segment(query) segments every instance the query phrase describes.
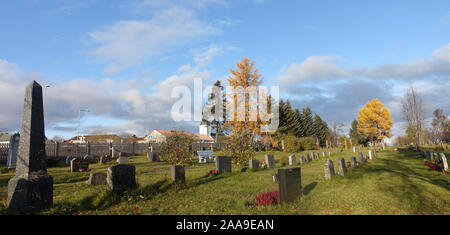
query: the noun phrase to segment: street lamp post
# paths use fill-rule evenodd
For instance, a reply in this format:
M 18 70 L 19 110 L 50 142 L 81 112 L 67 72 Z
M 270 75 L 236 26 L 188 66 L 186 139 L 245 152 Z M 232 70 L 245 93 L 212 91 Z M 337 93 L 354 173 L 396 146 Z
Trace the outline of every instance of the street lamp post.
M 80 121 L 81 111 L 88 112 L 90 112 L 89 109 L 79 109 L 78 118 L 79 119 L 77 131 L 77 136 L 79 140 L 81 140 L 80 137 L 79 130 L 80 132 Z

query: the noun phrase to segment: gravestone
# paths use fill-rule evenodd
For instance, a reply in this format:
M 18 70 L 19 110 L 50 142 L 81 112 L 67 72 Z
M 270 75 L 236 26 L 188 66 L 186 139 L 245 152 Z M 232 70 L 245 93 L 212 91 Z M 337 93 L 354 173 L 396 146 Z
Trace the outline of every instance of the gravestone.
M 280 199 L 280 203 L 284 203 L 291 202 L 298 198 L 301 194 L 302 190 L 301 181 L 301 168 L 299 167 L 295 167 L 297 168 L 278 169 L 278 179 Z
M 290 157 L 289 155 L 289 165 L 295 165 L 296 163 L 296 159 L 295 155 L 291 155 Z
M 121 164 L 128 164 L 129 161 L 128 154 L 124 152 L 119 152 L 119 158 L 117 160 L 118 163 Z
M 89 163 L 93 163 L 94 161 L 94 157 L 91 155 L 85 155 L 83 158 L 83 160 L 88 160 Z
M 373 154 L 373 157 L 376 157 L 376 150 L 374 150 L 376 149 L 372 150 Z
M 352 156 L 350 159 L 350 164 L 352 169 L 356 168 L 357 164 L 357 161 L 355 156 Z
M 147 159 L 150 161 L 155 162 L 159 162 L 160 160 L 159 156 L 155 153 L 151 152 L 148 152 L 147 155 Z
M 310 155 L 310 160 L 313 160 L 314 158 L 315 157 L 313 152 L 311 152 Z
M 254 159 L 250 159 L 249 162 L 249 168 L 252 169 L 257 169 L 259 168 L 259 164 L 260 164 L 258 160 Z
M 334 166 L 332 160 L 326 160 L 324 166 L 325 179 L 330 179 L 335 175 Z
M 306 157 L 302 156 L 300 157 L 299 158 L 299 163 L 302 164 L 305 162 L 305 158 Z
M 90 174 L 89 178 L 87 182 L 88 184 L 96 186 L 97 185 L 105 185 L 106 183 L 107 174 L 105 173 L 100 172 L 96 172 L 94 173 L 90 173 Z
M 226 172 L 224 171 L 231 172 L 232 172 L 232 166 L 231 162 L 232 158 L 231 157 L 221 156 L 217 156 L 216 159 L 216 170 L 217 170 L 219 174 Z
M 360 150 L 358 153 L 358 157 L 361 158 L 363 157 L 363 154 Z
M 171 180 L 174 182 L 185 182 L 185 169 L 184 165 L 175 165 L 171 166 L 171 171 L 170 169 L 171 176 Z
M 112 161 L 112 158 L 110 156 L 106 155 L 102 156 L 101 155 L 99 162 L 101 164 L 103 164 L 109 161 Z
M 440 153 L 441 161 L 442 159 L 443 167 L 444 171 L 448 171 L 448 163 L 444 153 Z
M 275 167 L 275 162 L 273 154 L 265 154 L 265 162 L 268 168 L 274 169 Z
M 8 190 L 7 207 L 12 210 L 22 213 L 28 213 L 37 210 L 45 209 L 51 207 L 53 203 L 53 177 L 47 173 L 46 164 L 45 139 L 44 114 L 43 110 L 42 88 L 37 82 L 33 81 L 26 88 L 23 110 L 21 133 L 18 152 L 17 156 L 15 176 L 8 181 Z
M 439 157 L 438 153 L 434 153 L 434 160 L 438 160 L 439 158 Z
M 17 157 L 20 139 L 20 134 L 18 133 L 14 133 L 16 134 L 11 135 L 9 145 L 7 160 L 6 167 L 9 169 L 15 168 L 16 167 Z
M 346 170 L 345 159 L 343 158 L 339 158 L 338 161 L 338 173 L 340 176 L 344 176 L 346 172 Z
M 356 148 L 357 147 L 353 146 L 353 152 L 356 153 Z
M 126 190 L 134 188 L 136 186 L 135 171 L 135 167 L 134 165 L 124 164 L 120 164 L 109 167 L 107 171 L 107 186 L 108 190 L 116 192 L 122 192 Z
M 369 149 L 368 154 L 369 159 L 372 159 L 372 155 L 373 153 L 371 149 L 370 151 Z
M 72 156 L 67 156 L 66 158 L 66 162 L 65 160 L 67 166 L 70 166 L 71 165 L 71 161 L 76 158 Z
M 71 160 L 71 164 L 70 169 L 71 172 L 76 172 L 87 171 L 89 166 L 89 161 L 87 160 L 74 158 L 74 159 Z
M 326 157 L 326 156 L 325 152 L 322 152 L 322 157 Z
M 362 164 L 365 162 L 365 158 L 361 155 L 359 155 L 359 159 L 361 165 Z

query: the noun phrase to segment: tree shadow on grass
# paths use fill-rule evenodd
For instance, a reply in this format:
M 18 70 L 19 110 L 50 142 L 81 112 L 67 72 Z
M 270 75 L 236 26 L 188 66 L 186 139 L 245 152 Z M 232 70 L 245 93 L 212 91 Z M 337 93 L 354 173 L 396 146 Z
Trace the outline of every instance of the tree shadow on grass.
M 305 196 L 309 194 L 316 186 L 319 183 L 315 182 L 313 182 L 309 184 L 303 189 L 303 195 L 305 195 Z
M 367 165 L 364 167 L 359 169 L 359 174 L 364 175 L 368 174 L 379 175 L 383 173 L 388 173 L 392 179 L 400 180 L 401 184 L 395 181 L 383 180 L 376 184 L 378 191 L 396 198 L 401 202 L 412 205 L 411 212 L 415 214 L 432 213 L 440 213 L 439 205 L 433 200 L 429 200 L 431 194 L 433 198 L 438 198 L 443 196 L 435 192 L 430 190 L 424 185 L 417 182 L 416 180 L 435 185 L 445 189 L 449 190 L 444 179 L 440 179 L 439 176 L 430 175 L 423 169 L 414 162 L 407 162 L 412 160 L 417 161 L 417 153 L 415 152 L 402 151 L 401 153 L 395 155 L 391 158 L 381 158 L 376 161 L 374 165 Z
M 162 180 L 152 184 L 148 185 L 144 187 L 137 187 L 133 189 L 123 192 L 102 191 L 100 194 L 87 196 L 73 203 L 71 202 L 64 202 L 56 203 L 50 211 L 51 214 L 75 214 L 79 212 L 85 211 L 104 210 L 116 205 L 124 201 L 133 202 L 143 201 L 152 199 L 159 194 L 163 194 L 173 187 L 174 187 L 175 183 L 168 183 L 168 180 Z

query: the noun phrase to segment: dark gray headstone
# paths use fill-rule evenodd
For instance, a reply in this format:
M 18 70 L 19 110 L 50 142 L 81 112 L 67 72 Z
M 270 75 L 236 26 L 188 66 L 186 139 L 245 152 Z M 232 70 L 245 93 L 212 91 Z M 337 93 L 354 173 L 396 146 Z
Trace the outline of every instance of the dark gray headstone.
M 160 160 L 160 159 L 157 154 L 152 152 L 148 152 L 147 155 L 147 159 L 150 161 L 155 162 L 159 162 Z
M 362 151 L 360 151 L 358 152 L 358 156 L 360 159 L 364 156 L 363 155 Z
M 8 153 L 6 167 L 9 169 L 15 168 L 16 166 L 18 150 L 20 139 L 20 134 L 16 133 L 10 136 L 9 148 Z
M 346 172 L 346 170 L 345 159 L 343 158 L 339 158 L 338 161 L 338 174 L 342 176 L 344 176 Z
M 44 115 L 42 93 L 42 88 L 37 82 L 33 81 L 26 88 L 23 111 L 22 122 L 16 165 L 16 174 L 8 183 L 8 193 L 7 204 L 10 209 L 23 213 L 28 213 L 32 211 L 51 207 L 53 203 L 53 177 L 47 174 L 46 165 L 45 140 Z
M 258 169 L 260 164 L 259 161 L 259 160 L 254 159 L 250 159 L 249 162 L 249 168 L 252 169 Z
M 296 156 L 295 155 L 291 155 L 290 157 L 289 155 L 289 165 L 295 165 L 296 163 Z
M 85 155 L 83 158 L 83 160 L 87 160 L 89 163 L 93 163 L 94 161 L 94 157 L 91 155 Z
M 275 167 L 275 162 L 273 154 L 265 154 L 265 162 L 268 168 L 274 169 Z
M 173 165 L 175 166 L 171 166 L 171 171 L 170 169 L 171 175 L 171 179 L 174 183 L 175 181 L 180 182 L 185 182 L 185 166 L 183 165 Z
M 301 194 L 302 190 L 301 181 L 301 168 L 299 167 L 295 167 L 297 168 L 278 169 L 278 178 L 280 198 L 280 202 L 283 203 L 287 202 L 291 202 L 298 198 Z
M 109 161 L 112 161 L 112 158 L 108 155 L 103 155 L 105 156 L 100 156 L 99 163 L 102 164 L 103 164 Z
M 355 156 L 352 156 L 350 159 L 350 164 L 352 169 L 356 168 L 357 164 L 357 161 Z
M 74 158 L 74 159 L 71 160 L 70 171 L 72 172 L 76 172 L 87 171 L 89 168 L 89 161 L 87 160 Z
M 105 173 L 100 172 L 96 172 L 94 173 L 90 173 L 90 174 L 89 178 L 87 182 L 88 184 L 96 186 L 97 185 L 105 185 L 106 183 L 107 174 Z
M 226 171 L 228 172 L 232 172 L 232 166 L 231 162 L 232 158 L 231 157 L 223 156 L 217 156 L 216 159 L 216 169 L 217 169 L 219 174 L 220 174 Z
M 365 159 L 362 154 L 358 156 L 360 157 L 359 158 L 360 164 L 363 164 L 365 161 Z
M 76 157 L 71 156 L 67 156 L 66 159 L 66 165 L 69 166 L 71 165 L 71 161 Z
M 120 164 L 109 167 L 107 171 L 107 182 L 108 190 L 117 192 L 121 192 L 130 189 L 134 188 L 136 186 L 135 171 L 135 167 L 134 165 L 124 164 Z
M 330 160 L 326 160 L 324 166 L 325 179 L 331 179 L 335 174 L 333 162 Z

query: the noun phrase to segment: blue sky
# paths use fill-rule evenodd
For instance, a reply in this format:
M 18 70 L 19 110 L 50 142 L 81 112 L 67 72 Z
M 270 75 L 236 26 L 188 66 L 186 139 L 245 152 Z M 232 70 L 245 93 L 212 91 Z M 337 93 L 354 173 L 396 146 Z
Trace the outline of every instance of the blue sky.
M 264 85 L 280 85 L 281 98 L 289 98 L 298 109 L 308 105 L 331 125 L 334 120 L 349 125 L 365 102 L 377 97 L 389 108 L 394 119 L 394 134 L 403 134 L 404 128 L 399 102 L 407 87 L 412 85 L 423 95 L 427 108 L 427 119 L 431 119 L 434 108 L 442 108 L 447 115 L 450 109 L 448 90 L 450 71 L 450 3 L 446 1 L 382 1 L 277 1 L 269 0 L 125 1 L 77 0 L 18 0 L 0 2 L 0 105 L 5 111 L 0 114 L 0 129 L 4 131 L 19 131 L 24 90 L 24 86 L 34 79 L 43 84 L 51 84 L 45 95 L 47 136 L 61 135 L 67 138 L 75 135 L 78 121 L 78 107 L 87 107 L 92 111 L 82 115 L 82 130 L 83 134 L 107 132 L 130 132 L 143 135 L 156 128 L 182 127 L 191 131 L 197 131 L 198 122 L 174 123 L 169 113 L 174 100 L 169 97 L 171 88 L 177 85 L 192 86 L 194 77 L 202 78 L 206 87 L 218 79 L 225 81 L 230 69 L 245 56 L 254 61 L 265 79 Z

